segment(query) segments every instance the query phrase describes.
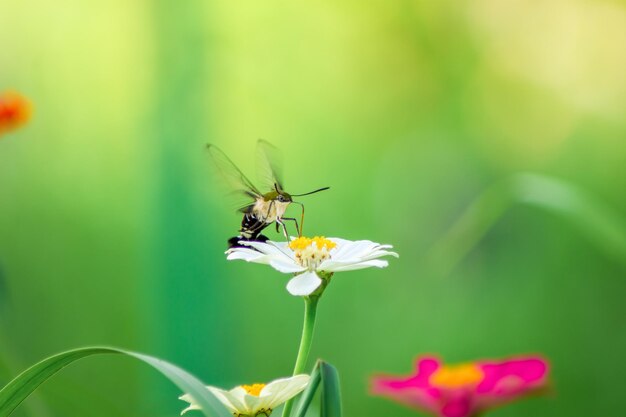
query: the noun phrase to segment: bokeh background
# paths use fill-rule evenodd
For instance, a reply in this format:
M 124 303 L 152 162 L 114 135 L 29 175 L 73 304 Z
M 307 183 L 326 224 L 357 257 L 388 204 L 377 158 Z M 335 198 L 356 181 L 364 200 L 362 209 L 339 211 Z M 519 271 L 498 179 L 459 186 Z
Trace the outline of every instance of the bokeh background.
M 157 355 L 184 367 L 208 383 L 226 386 L 270 379 L 291 373 L 300 334 L 302 303 L 283 288 L 289 278 L 264 267 L 226 261 L 223 252 L 240 221 L 223 195 L 203 146 L 214 142 L 253 178 L 256 140 L 263 137 L 283 150 L 287 190 L 299 193 L 330 184 L 332 190 L 306 198 L 306 233 L 393 243 L 401 257 L 384 270 L 368 270 L 338 275 L 322 300 L 312 355 L 332 362 L 341 372 L 346 416 L 411 416 L 415 412 L 368 394 L 368 377 L 376 372 L 409 373 L 418 353 L 437 353 L 450 362 L 537 352 L 551 359 L 554 390 L 549 397 L 525 401 L 494 411 L 492 416 L 622 416 L 626 342 L 626 230 L 623 223 L 626 210 L 626 5 L 613 0 L 296 2 L 162 1 L 0 0 L 0 90 L 18 90 L 30 98 L 36 110 L 30 125 L 0 138 L 0 382 L 5 382 L 28 365 L 55 352 L 84 345 L 109 344 Z M 182 407 L 177 390 L 155 373 L 119 356 L 88 359 L 63 371 L 18 409 L 17 416 L 176 416 Z

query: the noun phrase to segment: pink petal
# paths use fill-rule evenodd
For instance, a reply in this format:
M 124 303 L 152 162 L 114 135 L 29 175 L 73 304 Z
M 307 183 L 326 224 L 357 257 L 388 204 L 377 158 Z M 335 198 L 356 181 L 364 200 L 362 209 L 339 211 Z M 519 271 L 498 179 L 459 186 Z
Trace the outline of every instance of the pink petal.
M 474 408 L 472 402 L 472 396 L 470 392 L 465 392 L 453 398 L 446 401 L 441 409 L 441 415 L 445 417 L 469 417 L 473 415 Z
M 541 389 L 547 387 L 547 378 L 549 367 L 547 361 L 539 357 L 528 357 L 524 358 L 515 358 L 499 362 L 483 362 L 480 364 L 484 375 L 484 380 L 476 387 L 476 394 L 481 404 L 481 408 L 485 408 L 497 405 L 524 396 Z
M 438 359 L 431 357 L 424 357 L 417 360 L 415 373 L 407 377 L 377 376 L 372 379 L 372 393 L 378 395 L 386 396 L 391 398 L 406 405 L 430 412 L 439 415 L 440 391 L 430 385 L 429 380 L 430 376 L 439 368 L 440 364 Z

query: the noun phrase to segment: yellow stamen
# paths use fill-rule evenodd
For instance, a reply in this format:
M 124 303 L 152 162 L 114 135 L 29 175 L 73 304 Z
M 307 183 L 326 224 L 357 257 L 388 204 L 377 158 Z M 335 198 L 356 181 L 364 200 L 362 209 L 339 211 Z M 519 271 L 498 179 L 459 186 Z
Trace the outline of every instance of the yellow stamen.
M 328 251 L 336 247 L 336 243 L 324 237 L 315 236 L 314 238 L 300 237 L 291 241 L 289 247 L 293 250 L 303 250 L 310 246 L 314 243 L 319 251 L 325 247 Z
M 296 262 L 300 265 L 311 271 L 316 270 L 322 262 L 331 258 L 330 250 L 336 247 L 336 243 L 323 237 L 316 236 L 315 238 L 300 237 L 290 242 L 289 246 L 294 252 Z
M 430 383 L 437 386 L 449 388 L 456 388 L 464 386 L 473 385 L 479 383 L 483 378 L 483 372 L 476 364 L 470 363 L 454 365 L 442 365 L 434 374 L 430 376 Z
M 259 397 L 260 393 L 265 386 L 265 384 L 259 383 L 255 383 L 251 385 L 244 385 L 240 386 L 250 395 Z

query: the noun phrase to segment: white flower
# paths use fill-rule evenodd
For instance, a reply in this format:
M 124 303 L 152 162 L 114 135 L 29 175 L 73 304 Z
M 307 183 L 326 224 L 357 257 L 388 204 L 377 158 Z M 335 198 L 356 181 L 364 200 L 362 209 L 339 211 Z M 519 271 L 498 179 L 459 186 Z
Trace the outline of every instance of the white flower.
M 307 296 L 314 292 L 322 283 L 322 276 L 336 272 L 355 270 L 371 267 L 386 267 L 389 262 L 377 258 L 390 255 L 398 257 L 397 253 L 387 250 L 393 247 L 389 245 L 382 245 L 368 240 L 352 241 L 336 238 L 328 238 L 318 237 L 312 238 L 300 237 L 288 242 L 272 242 L 240 241 L 239 243 L 248 247 L 237 247 L 227 250 L 227 259 L 232 260 L 239 259 L 255 263 L 268 264 L 280 272 L 297 274 L 287 285 L 287 289 L 292 295 L 301 296 Z
M 238 386 L 228 391 L 207 385 L 207 389 L 236 417 L 253 417 L 261 415 L 269 417 L 273 409 L 300 393 L 308 385 L 310 376 L 303 374 L 291 377 L 278 379 L 267 384 L 260 384 L 244 385 Z M 200 410 L 201 408 L 194 403 L 193 399 L 188 393 L 179 398 L 191 404 L 181 412 L 181 415 L 191 410 Z

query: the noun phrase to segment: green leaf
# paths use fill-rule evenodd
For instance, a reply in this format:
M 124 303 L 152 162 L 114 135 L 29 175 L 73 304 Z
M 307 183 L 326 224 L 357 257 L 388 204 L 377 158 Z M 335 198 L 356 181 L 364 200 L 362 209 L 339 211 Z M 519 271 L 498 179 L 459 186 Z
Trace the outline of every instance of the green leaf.
M 301 395 L 298 405 L 294 413 L 294 417 L 304 417 L 321 383 L 322 390 L 321 393 L 321 417 L 341 417 L 342 413 L 340 387 L 338 373 L 335 367 L 323 361 L 318 361 L 311 374 L 309 384 Z
M 321 404 L 321 417 L 341 417 L 342 413 L 341 398 L 339 378 L 337 369 L 331 365 L 325 362 L 320 362 L 320 370 L 322 383 Z
M 65 367 L 78 360 L 89 356 L 101 354 L 122 354 L 139 360 L 151 366 L 164 375 L 184 392 L 190 394 L 201 408 L 206 417 L 232 417 L 223 406 L 198 379 L 186 371 L 170 363 L 151 356 L 112 347 L 88 347 L 68 351 L 51 356 L 29 368 L 6 385 L 0 392 L 0 417 L 7 417 L 32 393 L 44 382 Z
M 297 407 L 294 412 L 293 416 L 298 417 L 304 417 L 309 407 L 318 388 L 321 381 L 321 375 L 318 362 L 314 368 L 311 374 L 309 383 L 306 388 L 302 393 Z

